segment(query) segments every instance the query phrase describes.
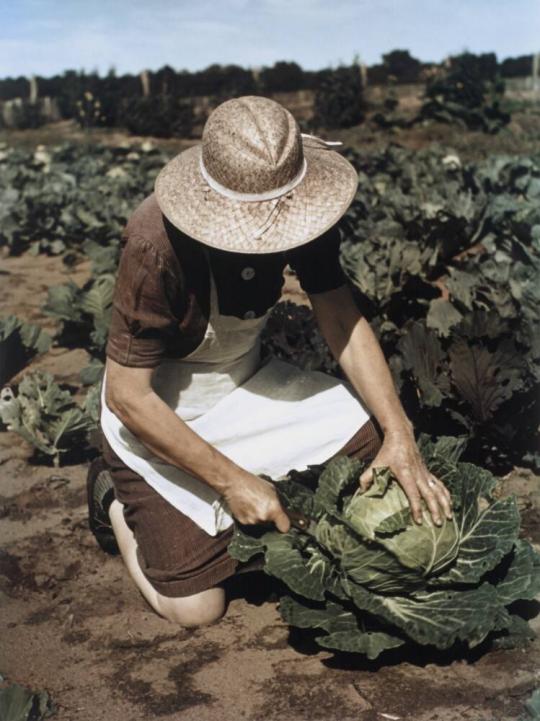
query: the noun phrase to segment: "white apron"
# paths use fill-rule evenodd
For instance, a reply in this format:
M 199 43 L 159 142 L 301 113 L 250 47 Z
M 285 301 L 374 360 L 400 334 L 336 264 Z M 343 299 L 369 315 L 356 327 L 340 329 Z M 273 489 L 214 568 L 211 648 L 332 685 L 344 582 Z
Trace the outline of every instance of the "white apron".
M 215 284 L 210 271 L 210 316 L 204 339 L 195 351 L 183 358 L 163 361 L 153 374 L 152 385 L 155 391 L 191 429 L 248 472 L 279 478 L 291 469 L 304 470 L 308 465 L 321 463 L 339 451 L 368 419 L 369 415 L 349 384 L 319 372 L 303 370 L 274 358 L 261 367 L 259 337 L 269 314 L 259 318 L 240 319 L 236 317 L 220 315 Z M 105 402 L 106 376 L 103 383 L 101 424 L 104 434 L 113 450 L 127 466 L 137 473 L 164 498 L 210 535 L 215 536 L 233 523 L 230 513 L 218 493 L 202 481 L 154 456 L 120 421 L 108 408 Z

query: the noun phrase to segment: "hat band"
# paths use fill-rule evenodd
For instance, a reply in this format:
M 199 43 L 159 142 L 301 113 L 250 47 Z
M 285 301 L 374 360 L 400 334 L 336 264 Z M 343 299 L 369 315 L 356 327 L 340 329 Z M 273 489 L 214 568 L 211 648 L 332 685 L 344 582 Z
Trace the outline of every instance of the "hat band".
M 284 196 L 301 183 L 305 176 L 307 169 L 307 162 L 305 157 L 299 173 L 288 183 L 275 189 L 261 193 L 244 193 L 233 190 L 224 186 L 212 177 L 206 168 L 201 153 L 200 160 L 200 171 L 205 181 L 210 188 L 219 194 L 229 199 L 234 200 L 248 202 L 256 202 L 272 200 Z

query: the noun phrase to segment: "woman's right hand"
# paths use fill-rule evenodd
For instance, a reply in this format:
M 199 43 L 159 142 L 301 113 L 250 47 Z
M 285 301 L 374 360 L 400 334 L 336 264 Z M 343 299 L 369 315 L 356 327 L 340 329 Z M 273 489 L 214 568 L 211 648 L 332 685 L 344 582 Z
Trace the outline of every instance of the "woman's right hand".
M 185 423 L 155 392 L 151 384 L 152 369 L 127 367 L 116 363 L 109 358 L 107 362 L 106 403 L 109 408 L 124 424 L 152 453 L 166 462 L 183 470 L 206 483 L 225 499 L 234 517 L 242 524 L 274 523 L 281 532 L 288 532 L 291 522 L 281 506 L 274 485 L 240 467 L 204 440 Z
M 286 533 L 290 528 L 290 520 L 280 504 L 274 485 L 259 477 L 248 472 L 240 478 L 235 479 L 235 483 L 231 485 L 223 495 L 232 514 L 239 522 L 245 525 L 269 522 L 273 522 L 279 531 Z

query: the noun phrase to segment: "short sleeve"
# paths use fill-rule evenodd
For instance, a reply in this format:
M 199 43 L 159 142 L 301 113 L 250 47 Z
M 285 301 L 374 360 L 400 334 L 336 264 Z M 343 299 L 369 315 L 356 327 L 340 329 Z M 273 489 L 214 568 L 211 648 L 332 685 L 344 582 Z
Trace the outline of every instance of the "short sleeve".
M 340 231 L 337 225 L 333 225 L 330 229 L 320 236 L 306 244 L 290 251 L 286 254 L 288 263 L 297 276 L 304 291 L 309 294 L 321 293 L 336 289 L 345 283 L 346 279 L 339 260 L 339 250 L 341 238 Z
M 177 304 L 175 297 L 179 290 L 178 284 L 172 276 L 165 258 L 147 241 L 137 236 L 130 236 L 122 250 L 113 299 L 112 315 L 106 351 L 108 357 L 124 366 L 147 368 L 156 367 L 164 357 L 168 341 L 178 330 L 179 321 L 173 309 Z

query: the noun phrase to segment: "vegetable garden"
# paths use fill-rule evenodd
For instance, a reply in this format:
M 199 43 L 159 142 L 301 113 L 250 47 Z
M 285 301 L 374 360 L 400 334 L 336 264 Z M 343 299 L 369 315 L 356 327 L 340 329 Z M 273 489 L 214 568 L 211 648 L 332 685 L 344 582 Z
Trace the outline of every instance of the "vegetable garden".
M 359 305 L 377 330 L 408 411 L 420 432 L 461 437 L 465 444 L 464 458 L 496 470 L 507 470 L 516 464 L 538 468 L 540 457 L 535 449 L 540 353 L 535 327 L 540 296 L 539 274 L 540 264 L 540 158 L 493 157 L 482 163 L 464 165 L 456 155 L 438 148 L 414 153 L 393 145 L 370 158 L 350 150 L 350 157 L 359 169 L 360 183 L 357 198 L 342 223 L 342 263 L 357 293 Z M 57 462 L 73 443 L 72 435 L 89 428 L 96 419 L 96 386 L 101 374 L 122 227 L 131 209 L 151 190 L 153 178 L 167 157 L 148 144 L 138 149 L 96 147 L 82 151 L 71 145 L 33 153 L 16 150 L 3 151 L 1 241 L 8 253 L 60 254 L 67 269 L 85 257 L 92 261 L 92 276 L 82 288 L 72 282 L 51 287 L 42 312 L 58 321 L 55 344 L 87 349 L 91 361 L 81 372 L 81 383 L 89 388 L 82 413 L 57 390 L 52 379 L 39 376 L 25 382 L 18 401 L 8 392 L 1 405 L 3 418 Z M 305 309 L 277 306 L 266 333 L 266 349 L 303 366 L 338 372 Z M 2 348 L 9 361 L 2 383 L 21 370 L 33 354 L 46 351 L 51 340 L 39 329 L 12 317 L 2 320 Z M 23 406 L 32 407 L 44 393 L 43 415 L 32 413 L 32 425 L 23 420 Z
M 262 556 L 285 623 L 297 628 L 298 648 L 328 649 L 357 658 L 377 659 L 382 674 L 392 674 L 393 654 L 449 653 L 452 660 L 471 653 L 523 653 L 535 636 L 527 622 L 540 588 L 540 559 L 530 542 L 539 540 L 533 524 L 520 529 L 520 512 L 534 509 L 507 493 L 503 477 L 519 468 L 530 477 L 540 470 L 538 446 L 540 358 L 538 307 L 540 300 L 540 156 L 496 155 L 470 162 L 451 148 L 431 145 L 415 151 L 393 142 L 380 150 L 346 149 L 360 176 L 357 197 L 341 224 L 342 262 L 360 307 L 377 333 L 430 467 L 452 490 L 456 511 L 454 521 L 437 530 L 426 517 L 422 528 L 412 523 L 405 497 L 388 470 L 379 472 L 369 492 L 354 496 L 354 483 L 362 468 L 345 459 L 297 473 L 278 483 L 284 504 L 317 520 L 316 533 L 280 533 L 239 527 L 230 551 L 241 560 Z M 28 150 L 7 143 L 0 147 L 0 250 L 6 259 L 55 257 L 68 280 L 49 287 L 36 321 L 12 314 L 0 317 L 0 417 L 5 430 L 18 435 L 31 450 L 30 465 L 57 479 L 96 455 L 95 438 L 104 355 L 122 228 L 131 211 L 152 189 L 154 177 L 169 157 L 169 152 L 147 141 L 136 145 L 65 144 Z M 263 351 L 307 368 L 340 374 L 317 329 L 308 306 L 285 301 L 275 307 L 264 334 Z M 52 349 L 79 349 L 86 356 L 76 383 L 67 384 L 39 366 Z M 168 706 L 154 707 L 135 693 L 148 714 L 167 715 Z M 491 706 L 492 715 L 439 717 L 504 721 Z M 82 285 L 69 277 L 81 265 L 89 270 Z M 183 648 L 195 650 L 197 641 L 187 634 Z M 366 706 L 362 720 L 379 718 Z M 520 691 L 520 699 L 532 690 L 531 683 Z M 415 719 L 431 719 L 420 709 Z M 15 505 L 5 504 L 8 519 Z

